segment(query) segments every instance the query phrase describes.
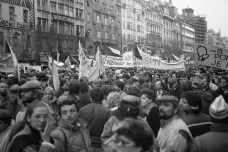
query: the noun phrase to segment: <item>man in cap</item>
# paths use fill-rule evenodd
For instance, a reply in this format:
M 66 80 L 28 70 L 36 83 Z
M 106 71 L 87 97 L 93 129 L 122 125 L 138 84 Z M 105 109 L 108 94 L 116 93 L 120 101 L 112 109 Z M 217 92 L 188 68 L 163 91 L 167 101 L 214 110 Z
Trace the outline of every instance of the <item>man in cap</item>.
M 21 88 L 17 85 L 13 85 L 9 90 L 9 102 L 7 108 L 7 109 L 10 113 L 13 119 L 15 120 L 17 112 L 18 112 L 19 98 L 19 88 Z
M 41 83 L 39 81 L 35 80 L 29 80 L 31 81 L 27 81 L 26 83 L 21 86 L 20 85 L 19 91 L 21 91 L 21 104 L 25 106 L 25 107 L 20 110 L 16 117 L 16 122 L 24 119 L 24 117 L 27 105 L 32 103 L 34 104 L 38 102 L 42 99 L 43 95 L 43 94 L 40 89 Z
M 189 150 L 190 148 L 189 144 L 191 141 L 192 137 L 190 132 L 186 124 L 180 119 L 179 119 L 177 115 L 179 110 L 179 102 L 178 98 L 175 97 L 170 95 L 166 95 L 161 97 L 157 99 L 158 105 L 159 103 L 159 116 L 161 120 L 161 125 L 160 129 L 158 133 L 157 140 L 161 150 L 161 152 L 185 152 Z
M 220 95 L 221 96 L 217 97 L 211 105 L 210 108 L 210 116 L 211 118 L 213 123 L 211 127 L 211 131 L 203 135 L 196 137 L 194 140 L 192 148 L 192 152 L 227 152 L 228 150 L 228 125 L 228 105 L 225 101 L 223 97 Z

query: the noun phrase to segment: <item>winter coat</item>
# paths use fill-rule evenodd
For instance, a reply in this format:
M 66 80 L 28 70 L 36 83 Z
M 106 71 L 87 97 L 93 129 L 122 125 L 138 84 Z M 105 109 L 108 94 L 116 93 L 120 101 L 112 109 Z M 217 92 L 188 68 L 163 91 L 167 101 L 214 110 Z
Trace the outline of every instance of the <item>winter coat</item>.
M 201 123 L 206 122 L 211 122 L 211 120 L 209 116 L 203 113 L 196 114 L 194 113 L 190 113 L 192 114 L 187 114 L 187 115 L 181 118 L 186 124 L 187 126 L 193 124 Z
M 181 97 L 181 96 L 183 89 L 182 91 L 182 86 L 180 82 L 178 82 L 177 86 L 173 87 L 169 87 L 169 91 L 170 95 L 177 97 L 179 100 Z
M 228 132 L 228 125 L 220 124 L 212 124 L 211 129 L 211 131 L 203 135 L 196 137 L 194 140 L 191 152 L 228 152 Z
M 64 152 L 66 151 L 65 147 L 67 144 L 67 152 L 90 152 L 90 145 L 91 147 L 90 137 L 89 133 L 86 127 L 87 125 L 87 124 L 84 120 L 80 119 L 78 120 L 77 124 L 73 125 L 69 124 L 61 119 L 60 119 L 58 127 L 52 132 L 51 136 L 54 141 L 55 148 L 55 152 Z M 66 136 L 66 140 L 65 138 Z
M 156 138 L 160 127 L 159 111 L 157 104 L 155 103 L 151 103 L 143 110 L 144 112 L 144 113 L 146 120 L 150 127 L 152 129 L 155 136 Z
M 82 102 L 83 106 L 85 106 L 91 103 L 91 98 L 89 92 L 85 92 L 87 93 L 80 94 L 79 97 Z
M 1 152 L 7 152 L 9 147 L 9 143 L 8 139 L 11 128 L 11 126 L 8 126 L 7 128 L 0 132 L 0 148 Z
M 171 151 L 180 152 L 185 152 L 189 147 L 187 138 L 183 135 L 183 131 L 188 134 L 188 137 L 192 139 L 191 133 L 190 132 L 186 124 L 180 119 L 173 119 L 172 121 L 165 125 L 161 127 L 158 133 L 157 139 L 160 149 L 161 152 L 173 152 Z
M 105 124 L 108 120 L 110 118 L 111 112 L 108 108 L 104 107 L 101 103 L 94 102 L 90 104 L 81 108 L 79 112 L 79 117 L 84 120 L 87 121 L 90 134 L 91 138 L 91 143 L 93 148 L 101 148 L 101 135 L 103 131 L 104 126 Z
M 14 147 L 12 148 L 18 149 L 15 151 L 26 152 L 54 152 L 54 145 L 50 144 L 51 143 L 42 142 L 41 138 L 39 134 L 40 133 L 35 133 L 31 138 L 30 136 L 32 133 L 32 131 L 28 124 L 26 123 L 23 129 L 19 131 L 16 135 L 15 134 L 12 140 L 11 139 L 10 148 Z M 32 142 L 34 136 L 39 139 L 40 137 L 40 140 L 34 144 L 29 143 Z M 12 152 L 12 150 L 9 150 L 9 152 Z M 16 147 L 21 147 L 19 148 L 14 148 Z M 38 132 L 37 130 L 36 132 Z M 23 145 L 25 146 L 22 146 Z

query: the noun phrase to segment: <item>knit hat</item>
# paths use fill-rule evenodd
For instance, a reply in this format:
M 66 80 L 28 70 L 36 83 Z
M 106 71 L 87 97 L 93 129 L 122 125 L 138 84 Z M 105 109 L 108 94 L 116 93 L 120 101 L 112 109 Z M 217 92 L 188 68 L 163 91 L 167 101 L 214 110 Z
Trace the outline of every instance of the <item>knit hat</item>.
M 170 95 L 167 95 L 163 96 L 159 98 L 156 99 L 156 102 L 171 102 L 177 105 L 178 107 L 179 103 L 179 99 L 177 97 Z
M 228 105 L 225 101 L 222 95 L 220 95 L 220 96 L 216 98 L 212 104 L 211 104 L 209 112 L 211 117 L 215 119 L 221 120 L 222 119 L 228 118 Z

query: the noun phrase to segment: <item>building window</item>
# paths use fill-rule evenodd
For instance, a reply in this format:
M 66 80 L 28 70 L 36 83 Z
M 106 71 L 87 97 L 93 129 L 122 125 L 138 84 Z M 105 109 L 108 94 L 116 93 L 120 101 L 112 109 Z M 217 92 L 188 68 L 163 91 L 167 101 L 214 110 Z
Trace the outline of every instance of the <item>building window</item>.
M 51 0 L 51 12 L 56 13 L 57 13 L 56 4 L 56 2 L 52 2 Z
M 137 25 L 137 32 L 140 32 L 140 25 Z
M 123 9 L 122 13 L 123 11 L 123 17 L 125 17 L 125 9 Z
M 137 20 L 140 21 L 140 14 L 137 14 Z
M 0 45 L 3 45 L 4 41 L 4 33 L 2 32 L 0 32 Z
M 83 10 L 81 9 L 76 8 L 76 17 L 81 18 L 83 18 Z
M 37 7 L 39 10 L 41 6 L 40 5 L 40 0 L 37 0 Z
M 64 5 L 59 3 L 58 6 L 58 10 L 59 14 L 64 14 Z
M 84 26 L 80 26 L 80 36 L 84 36 Z
M 105 32 L 105 39 L 108 39 L 108 34 L 109 33 Z
M 90 21 L 90 13 L 87 13 L 87 21 Z
M 38 17 L 38 26 L 41 26 L 41 18 Z
M 28 23 L 28 10 L 23 10 L 23 17 L 24 23 Z
M 96 15 L 96 19 L 97 23 L 100 23 L 100 16 L 98 15 Z
M 48 27 L 48 19 L 44 19 L 43 17 L 42 22 L 42 27 L 43 31 L 47 31 Z
M 59 32 L 60 34 L 64 34 L 64 22 L 59 22 Z
M 9 10 L 10 18 L 9 19 L 13 21 L 15 21 L 15 12 L 14 7 L 10 6 L 9 5 Z
M 65 15 L 69 16 L 69 6 L 65 5 Z
M 127 29 L 130 30 L 130 22 L 127 22 Z
M 57 31 L 57 21 L 51 21 L 51 24 L 55 32 Z
M 101 32 L 99 31 L 97 31 L 97 38 L 101 38 Z
M 127 10 L 127 17 L 130 18 L 130 10 Z
M 70 16 L 73 17 L 73 7 L 70 7 Z
M 111 17 L 111 23 L 114 23 L 115 21 L 114 17 Z
M 2 15 L 1 11 L 2 13 L 1 9 L 2 11 L 1 5 L 0 3 L 0 17 L 1 19 L 1 13 Z
M 41 1 L 42 3 L 42 9 L 44 10 L 48 10 L 48 7 L 47 0 L 43 0 Z
M 116 40 L 115 35 L 113 32 L 112 36 L 112 40 Z
M 127 38 L 130 43 L 130 34 L 128 34 L 128 38 Z
M 123 21 L 123 29 L 125 29 L 125 21 Z
M 105 25 L 108 25 L 108 18 L 106 17 L 104 17 L 104 21 Z

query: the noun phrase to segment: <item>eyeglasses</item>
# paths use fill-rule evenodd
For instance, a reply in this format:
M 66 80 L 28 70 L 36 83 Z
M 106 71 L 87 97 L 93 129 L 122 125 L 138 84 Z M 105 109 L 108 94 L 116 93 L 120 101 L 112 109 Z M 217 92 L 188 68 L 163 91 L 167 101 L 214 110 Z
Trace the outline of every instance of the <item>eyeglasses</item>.
M 63 114 L 61 115 L 67 115 L 69 112 L 70 115 L 77 114 L 77 111 L 75 110 L 71 110 L 69 111 L 64 111 L 60 112 Z

